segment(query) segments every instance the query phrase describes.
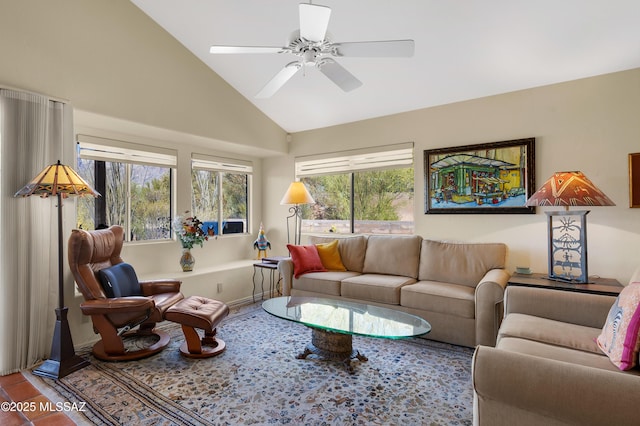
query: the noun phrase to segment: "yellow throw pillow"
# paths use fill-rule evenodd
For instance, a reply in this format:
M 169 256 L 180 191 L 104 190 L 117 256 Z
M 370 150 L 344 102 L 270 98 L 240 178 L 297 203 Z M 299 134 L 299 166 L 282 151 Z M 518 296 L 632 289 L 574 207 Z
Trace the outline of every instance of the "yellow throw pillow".
M 342 262 L 340 254 L 338 248 L 338 240 L 334 240 L 333 242 L 329 243 L 320 244 L 316 244 L 317 249 L 322 263 L 324 267 L 328 270 L 337 271 L 346 271 L 346 268 Z

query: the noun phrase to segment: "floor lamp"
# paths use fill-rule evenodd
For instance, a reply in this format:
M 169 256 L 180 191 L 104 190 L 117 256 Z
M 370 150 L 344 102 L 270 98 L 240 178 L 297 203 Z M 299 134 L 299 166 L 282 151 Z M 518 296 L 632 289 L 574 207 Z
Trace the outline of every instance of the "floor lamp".
M 15 194 L 16 197 L 27 197 L 33 195 L 38 195 L 44 198 L 51 196 L 57 196 L 58 218 L 58 307 L 55 311 L 56 319 L 50 357 L 34 370 L 32 374 L 57 379 L 61 378 L 88 365 L 88 361 L 76 355 L 67 319 L 68 309 L 64 304 L 63 251 L 62 206 L 62 198 L 66 198 L 70 195 L 91 195 L 96 197 L 100 195 L 92 188 L 71 168 L 61 164 L 59 160 L 56 164 L 48 166 L 26 185 Z
M 569 210 L 569 206 L 614 206 L 615 204 L 581 172 L 577 171 L 571 172 L 557 172 L 546 181 L 543 186 L 527 200 L 526 206 L 562 206 L 566 210 L 546 212 L 548 225 L 548 268 L 549 278 L 553 280 L 577 283 L 588 283 L 587 240 L 586 216 L 589 210 Z
M 290 229 L 290 220 L 293 219 L 295 228 L 294 239 L 293 244 L 298 245 L 300 244 L 302 223 L 301 210 L 301 204 L 311 204 L 316 203 L 303 183 L 299 181 L 296 181 L 291 183 L 280 203 L 282 205 L 294 205 L 288 209 L 291 214 L 287 218 L 287 242 L 291 244 Z

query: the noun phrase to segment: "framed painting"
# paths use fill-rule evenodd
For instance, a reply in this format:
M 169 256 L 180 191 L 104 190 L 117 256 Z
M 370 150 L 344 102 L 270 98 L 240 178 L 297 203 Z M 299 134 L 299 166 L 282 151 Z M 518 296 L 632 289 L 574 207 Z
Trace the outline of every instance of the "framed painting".
M 424 150 L 425 196 L 425 214 L 490 214 L 535 213 L 535 207 L 526 207 L 525 202 L 535 191 L 535 138 L 522 139 L 429 150 Z
M 630 208 L 640 208 L 640 153 L 633 153 L 629 155 L 629 188 Z

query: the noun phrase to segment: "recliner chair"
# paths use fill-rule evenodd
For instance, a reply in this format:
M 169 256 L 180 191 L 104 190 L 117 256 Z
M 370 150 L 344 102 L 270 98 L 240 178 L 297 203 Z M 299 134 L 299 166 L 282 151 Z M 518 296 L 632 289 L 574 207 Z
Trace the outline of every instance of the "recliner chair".
M 92 353 L 98 359 L 109 361 L 122 361 L 139 359 L 158 353 L 169 344 L 169 334 L 155 328 L 156 323 L 163 321 L 166 310 L 183 298 L 180 288 L 181 282 L 176 280 L 138 281 L 132 267 L 124 262 L 120 256 L 123 243 L 123 227 L 114 225 L 106 229 L 91 231 L 73 230 L 68 243 L 68 258 L 70 267 L 77 285 L 85 300 L 80 306 L 82 313 L 91 316 L 95 332 L 100 334 L 101 340 L 94 345 Z M 158 340 L 136 350 L 132 348 L 127 349 L 122 338 L 135 336 L 147 337 L 156 335 Z

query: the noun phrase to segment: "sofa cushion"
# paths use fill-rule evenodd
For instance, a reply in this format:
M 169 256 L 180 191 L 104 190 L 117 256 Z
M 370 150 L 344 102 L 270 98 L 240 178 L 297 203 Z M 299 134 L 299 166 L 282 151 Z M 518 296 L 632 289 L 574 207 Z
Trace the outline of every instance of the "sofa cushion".
M 401 288 L 401 306 L 428 311 L 454 315 L 465 318 L 474 318 L 475 314 L 474 289 L 470 287 L 461 285 L 429 281 L 421 281 Z
M 415 279 L 404 276 L 376 274 L 364 274 L 343 280 L 341 286 L 341 296 L 348 298 L 396 305 L 400 305 L 400 290 L 403 286 L 414 283 Z
M 453 243 L 428 240 L 424 239 L 422 243 L 418 280 L 423 281 L 437 281 L 458 284 L 475 287 L 490 269 L 501 269 L 505 267 L 506 251 L 506 245 L 502 243 Z
M 600 329 L 558 321 L 526 314 L 513 313 L 507 315 L 504 319 L 500 327 L 498 337 L 498 341 L 507 337 L 511 337 L 525 339 L 563 347 L 570 349 L 601 354 L 595 341 L 600 331 Z
M 340 254 L 338 247 L 338 240 L 334 240 L 333 242 L 327 243 L 316 244 L 317 249 L 322 263 L 324 267 L 328 270 L 341 271 L 346 271 L 346 268 L 342 262 Z
M 343 265 L 345 266 L 348 271 L 363 272 L 364 259 L 367 245 L 367 237 L 363 236 L 356 236 L 352 237 L 342 237 L 338 238 L 338 247 Z M 336 239 L 335 237 L 326 237 L 310 236 L 309 241 L 314 244 L 329 243 Z
M 345 279 L 359 275 L 359 273 L 350 271 L 341 272 L 337 271 L 330 271 L 328 272 L 313 272 L 305 274 L 299 278 L 294 278 L 292 282 L 292 288 L 296 290 L 339 296 L 341 295 L 341 281 Z
M 600 348 L 619 369 L 623 370 L 627 370 L 634 367 L 637 363 L 640 346 L 640 282 L 634 282 L 625 287 L 620 293 L 615 302 L 612 306 L 608 315 L 607 320 L 600 334 L 597 339 L 597 343 Z
M 636 369 L 629 370 L 625 373 L 621 373 L 619 369 L 610 362 L 608 358 L 604 354 L 600 353 L 587 352 L 568 348 L 563 346 L 557 346 L 552 344 L 513 337 L 504 337 L 497 343 L 496 348 L 513 352 L 531 355 L 543 358 L 550 359 L 583 366 L 596 368 L 609 371 L 616 371 L 621 374 L 631 374 L 636 376 L 640 376 L 640 370 Z M 549 380 L 553 380 L 550 376 Z
M 286 245 L 290 253 L 294 267 L 294 277 L 298 278 L 303 274 L 310 272 L 321 272 L 326 271 L 319 256 L 317 248 L 315 245 L 301 245 L 299 246 L 288 244 Z
M 406 277 L 417 278 L 418 274 L 418 266 L 420 259 L 420 244 L 423 239 L 419 236 L 385 236 L 375 235 L 368 238 L 364 263 L 363 273 L 370 274 L 376 274 L 397 275 Z

